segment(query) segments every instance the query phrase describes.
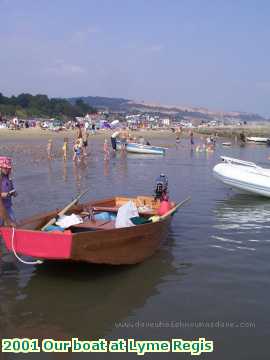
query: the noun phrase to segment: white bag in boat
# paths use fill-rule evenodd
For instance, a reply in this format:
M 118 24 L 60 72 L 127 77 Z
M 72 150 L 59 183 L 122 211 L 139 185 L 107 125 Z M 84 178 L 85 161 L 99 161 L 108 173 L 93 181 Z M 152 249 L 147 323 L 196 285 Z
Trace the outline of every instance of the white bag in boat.
M 115 224 L 115 228 L 129 227 L 134 225 L 130 219 L 130 218 L 139 216 L 138 211 L 136 206 L 132 201 L 128 201 L 127 203 L 121 206 L 118 210 L 116 219 Z
M 80 216 L 75 214 L 70 214 L 72 215 L 63 215 L 57 220 L 56 225 L 57 225 L 63 228 L 67 228 L 73 225 L 79 224 L 83 222 L 83 220 Z

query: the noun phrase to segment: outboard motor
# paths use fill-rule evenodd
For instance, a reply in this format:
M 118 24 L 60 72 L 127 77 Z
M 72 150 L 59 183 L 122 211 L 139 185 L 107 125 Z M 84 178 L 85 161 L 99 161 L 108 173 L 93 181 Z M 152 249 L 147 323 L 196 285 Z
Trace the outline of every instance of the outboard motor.
M 168 180 L 167 176 L 161 173 L 159 177 L 156 179 L 155 190 L 155 199 L 163 200 L 163 198 L 167 197 L 168 189 Z

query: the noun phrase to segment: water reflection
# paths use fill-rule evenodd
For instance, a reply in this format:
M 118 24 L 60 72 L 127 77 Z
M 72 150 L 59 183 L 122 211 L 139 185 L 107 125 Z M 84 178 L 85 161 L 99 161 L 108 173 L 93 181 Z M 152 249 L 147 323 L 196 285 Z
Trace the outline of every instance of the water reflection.
M 261 244 L 270 245 L 270 238 L 265 237 L 265 229 L 270 229 L 270 203 L 268 199 L 253 196 L 238 194 L 228 199 L 218 202 L 217 206 L 214 210 L 215 219 L 215 223 L 213 226 L 215 232 L 211 237 L 214 242 L 210 246 L 230 251 L 244 251 L 255 252 Z
M 104 169 L 103 173 L 105 177 L 108 177 L 110 173 L 109 172 L 109 159 L 105 159 L 104 162 L 104 164 L 103 171 Z
M 124 178 L 126 178 L 128 174 L 128 164 L 127 155 L 125 151 L 120 151 L 118 157 L 117 155 L 118 160 L 116 164 L 116 171 L 119 177 Z
M 78 193 L 81 191 L 81 177 L 79 169 L 79 165 L 78 163 L 74 161 L 73 164 L 73 174 L 75 181 L 76 189 Z
M 48 172 L 48 181 L 49 185 L 53 185 L 53 175 L 52 162 L 51 160 L 47 160 Z
M 63 178 L 64 183 L 66 183 L 68 179 L 67 174 L 67 162 L 65 159 L 63 162 L 63 175 L 62 180 Z
M 19 280 L 22 275 L 17 271 L 11 270 L 11 275 L 6 269 L 5 276 L 5 291 L 1 291 L 0 299 L 2 304 L 0 317 L 1 327 L 4 331 L 4 336 L 41 338 L 46 337 L 63 339 L 72 337 L 89 338 L 96 338 L 104 336 L 115 327 L 114 323 L 122 320 L 144 305 L 148 298 L 157 294 L 160 284 L 173 276 L 178 271 L 173 264 L 171 253 L 164 249 L 142 264 L 134 266 L 109 267 L 72 263 L 45 263 L 36 269 L 31 267 L 32 271 L 31 277 L 23 287 L 19 284 Z
M 250 196 L 246 195 L 238 194 L 226 200 L 219 201 L 217 207 L 214 211 L 215 216 L 218 223 L 215 227 L 221 229 L 242 229 L 244 230 L 252 228 L 253 229 L 259 229 L 266 228 L 270 227 L 270 204 L 269 200 L 261 197 Z

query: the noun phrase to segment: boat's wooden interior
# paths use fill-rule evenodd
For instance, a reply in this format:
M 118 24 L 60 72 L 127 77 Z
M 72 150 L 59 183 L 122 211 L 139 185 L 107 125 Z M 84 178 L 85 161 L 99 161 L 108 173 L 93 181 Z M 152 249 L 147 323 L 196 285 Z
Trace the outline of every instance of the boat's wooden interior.
M 131 200 L 136 204 L 140 216 L 148 217 L 157 214 L 157 209 L 159 208 L 160 204 L 159 200 L 155 200 L 154 197 L 146 196 L 138 196 L 134 198 L 122 197 L 116 197 L 77 205 L 72 207 L 66 214 L 67 215 L 74 213 L 80 215 L 84 219 L 83 223 L 73 227 L 77 232 L 81 230 L 82 232 L 88 230 L 108 230 L 114 228 L 114 221 L 93 220 L 91 215 L 106 211 L 107 212 L 117 213 L 119 207 Z M 38 215 L 25 220 L 18 224 L 18 228 L 21 228 L 31 230 L 39 230 L 50 220 L 56 216 L 62 209 L 56 209 L 56 210 Z
M 83 223 L 76 225 L 75 225 L 70 228 L 72 232 L 82 232 L 92 230 L 110 230 L 115 228 L 115 221 L 111 220 L 92 220 L 88 219 L 83 222 Z
M 90 204 L 93 210 L 96 211 L 106 211 L 117 212 L 119 208 L 120 207 L 129 201 L 133 201 L 137 207 L 140 214 L 141 215 L 148 215 L 150 216 L 156 214 L 158 209 L 160 205 L 160 201 L 155 199 L 154 197 L 144 196 L 138 196 L 135 198 L 119 197 L 115 197 L 115 198 L 98 201 L 95 202 Z

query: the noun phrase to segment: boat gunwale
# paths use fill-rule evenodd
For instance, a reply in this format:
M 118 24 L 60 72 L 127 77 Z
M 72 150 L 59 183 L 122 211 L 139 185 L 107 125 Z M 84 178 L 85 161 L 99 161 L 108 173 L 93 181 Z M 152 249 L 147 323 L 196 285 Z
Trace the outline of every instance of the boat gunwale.
M 28 229 L 23 227 L 39 221 L 43 223 L 49 218 L 54 218 L 61 209 L 56 207 L 56 209 L 43 213 L 37 214 L 21 220 L 17 225 L 15 229 L 17 230 L 21 230 L 35 232 L 45 232 L 38 229 Z M 118 196 L 102 199 L 95 201 L 91 201 L 74 205 L 68 212 L 76 211 L 82 211 L 85 206 L 94 208 L 103 203 L 116 201 L 119 199 L 125 199 L 128 201 L 136 201 L 137 198 L 144 197 L 151 199 L 155 198 L 152 196 L 145 196 L 141 195 L 136 197 L 131 197 L 118 195 Z M 156 215 L 142 212 L 141 211 L 140 216 L 146 215 L 147 216 Z M 10 228 L 7 226 L 0 226 L 0 233 L 1 231 L 1 227 L 6 228 Z M 118 209 L 115 205 L 115 211 L 110 211 L 115 213 Z M 97 210 L 100 211 L 106 211 L 104 210 Z M 110 228 L 105 231 L 111 230 Z M 137 224 L 140 225 L 145 225 L 143 224 Z M 105 210 L 105 205 L 104 208 Z

